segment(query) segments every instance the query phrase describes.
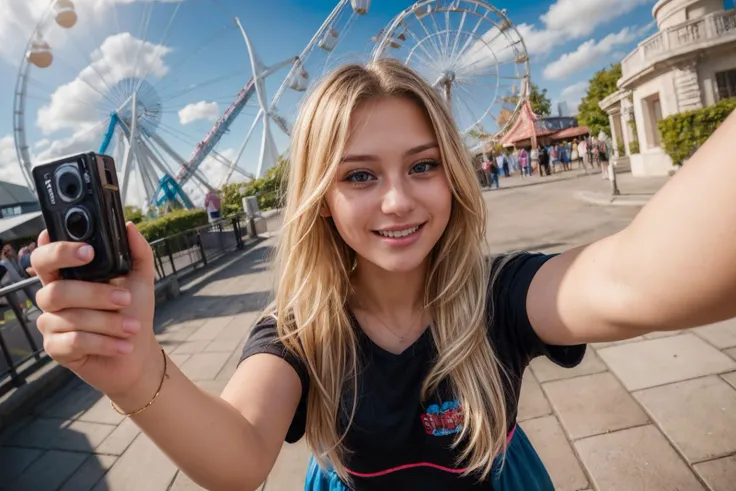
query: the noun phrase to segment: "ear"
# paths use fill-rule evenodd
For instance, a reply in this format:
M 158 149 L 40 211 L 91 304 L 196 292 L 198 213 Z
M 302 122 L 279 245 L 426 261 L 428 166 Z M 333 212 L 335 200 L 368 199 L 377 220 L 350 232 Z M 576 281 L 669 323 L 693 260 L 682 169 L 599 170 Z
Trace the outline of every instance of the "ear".
M 328 205 L 326 201 L 323 201 L 320 207 L 320 211 L 319 213 L 321 217 L 326 218 L 331 217 L 331 212 Z

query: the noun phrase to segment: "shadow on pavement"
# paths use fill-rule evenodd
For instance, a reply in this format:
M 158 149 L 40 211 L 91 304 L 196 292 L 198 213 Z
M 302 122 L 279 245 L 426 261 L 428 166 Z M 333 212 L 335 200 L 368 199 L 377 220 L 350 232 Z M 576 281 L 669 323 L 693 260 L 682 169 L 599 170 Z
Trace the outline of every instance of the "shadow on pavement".
M 57 491 L 73 491 L 84 490 L 105 491 L 109 489 L 103 478 L 115 457 L 104 455 L 94 455 L 95 450 L 101 453 L 113 450 L 115 425 L 123 419 L 112 411 L 103 395 L 77 379 L 35 409 L 32 414 L 8 428 L 0 436 L 0 491 Z

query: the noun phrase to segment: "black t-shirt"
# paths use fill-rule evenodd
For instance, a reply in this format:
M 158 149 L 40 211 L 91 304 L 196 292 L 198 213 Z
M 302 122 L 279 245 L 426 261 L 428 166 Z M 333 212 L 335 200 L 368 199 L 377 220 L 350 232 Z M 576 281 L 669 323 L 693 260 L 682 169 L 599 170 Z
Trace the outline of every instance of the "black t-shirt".
M 429 329 L 411 346 L 399 355 L 392 354 L 373 343 L 352 318 L 359 336 L 361 358 L 359 362 L 358 385 L 359 397 L 354 419 L 345 441 L 349 454 L 345 463 L 352 475 L 354 490 L 421 489 L 425 491 L 442 490 L 491 489 L 490 482 L 479 484 L 474 477 L 461 478 L 457 470 L 456 453 L 451 447 L 462 420 L 459 405 L 447 386 L 441 387 L 430 400 L 420 401 L 421 387 L 436 355 L 433 339 Z M 503 268 L 486 303 L 492 296 L 494 309 L 487 309 L 489 321 L 488 333 L 493 349 L 509 377 L 502 377 L 505 391 L 509 432 L 515 425 L 523 372 L 533 358 L 544 355 L 563 367 L 576 366 L 584 356 L 585 346 L 560 347 L 546 345 L 539 340 L 529 321 L 526 310 L 527 293 L 535 273 L 552 256 L 524 253 L 514 257 Z M 305 364 L 286 350 L 279 341 L 274 319 L 267 318 L 257 324 L 244 348 L 242 359 L 260 353 L 269 353 L 282 357 L 294 367 L 302 382 L 302 398 L 285 439 L 292 444 L 304 435 L 309 377 Z M 352 387 L 343 394 L 344 413 L 341 423 L 346 425 L 352 403 Z

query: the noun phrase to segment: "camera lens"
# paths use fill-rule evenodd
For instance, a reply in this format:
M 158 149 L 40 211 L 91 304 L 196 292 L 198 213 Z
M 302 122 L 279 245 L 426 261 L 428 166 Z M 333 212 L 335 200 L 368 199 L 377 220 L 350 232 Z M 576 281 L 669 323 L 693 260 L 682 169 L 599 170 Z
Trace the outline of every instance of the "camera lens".
M 91 221 L 87 210 L 81 207 L 73 207 L 68 210 L 65 215 L 65 225 L 66 231 L 70 238 L 77 241 L 83 241 L 90 235 L 92 230 Z
M 83 187 L 82 178 L 76 165 L 70 164 L 60 166 L 56 173 L 56 184 L 58 192 L 62 200 L 66 202 L 72 202 L 77 200 L 82 196 Z

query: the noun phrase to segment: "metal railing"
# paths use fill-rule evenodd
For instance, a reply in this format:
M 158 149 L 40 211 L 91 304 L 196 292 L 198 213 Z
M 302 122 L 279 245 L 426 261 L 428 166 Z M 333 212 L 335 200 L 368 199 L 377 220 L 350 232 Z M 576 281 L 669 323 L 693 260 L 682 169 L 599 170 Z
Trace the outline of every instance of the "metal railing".
M 680 24 L 659 32 L 645 40 L 622 61 L 622 70 L 623 78 L 628 78 L 640 72 L 655 63 L 683 53 L 690 49 L 697 49 L 699 43 L 716 40 L 723 42 L 731 41 L 736 35 L 736 8 L 726 11 L 718 12 Z
M 35 297 L 35 292 L 40 286 L 39 278 L 29 278 L 0 289 L 0 396 L 12 387 L 23 385 L 27 376 L 34 372 L 50 359 L 43 351 L 43 339 L 36 326 L 36 320 L 41 313 L 32 304 L 26 291 Z M 9 380 L 10 384 L 5 384 Z
M 243 214 L 239 214 L 230 218 L 224 219 L 171 236 L 154 241 L 150 243 L 154 253 L 157 282 L 173 275 L 181 275 L 201 266 L 205 266 L 211 261 L 233 250 L 244 248 L 248 239 L 256 236 L 255 223 L 256 218 Z
M 36 320 L 41 313 L 28 298 L 29 294 L 35 297 L 35 293 L 40 287 L 40 279 L 33 277 L 0 289 L 0 397 L 14 387 L 18 387 L 26 383 L 26 377 L 35 372 L 50 359 L 44 352 L 42 337 L 36 325 Z M 170 277 L 185 274 L 234 250 L 244 248 L 249 240 L 254 240 L 256 236 L 256 220 L 263 218 L 239 214 L 188 231 L 151 242 L 156 266 L 156 282 Z

